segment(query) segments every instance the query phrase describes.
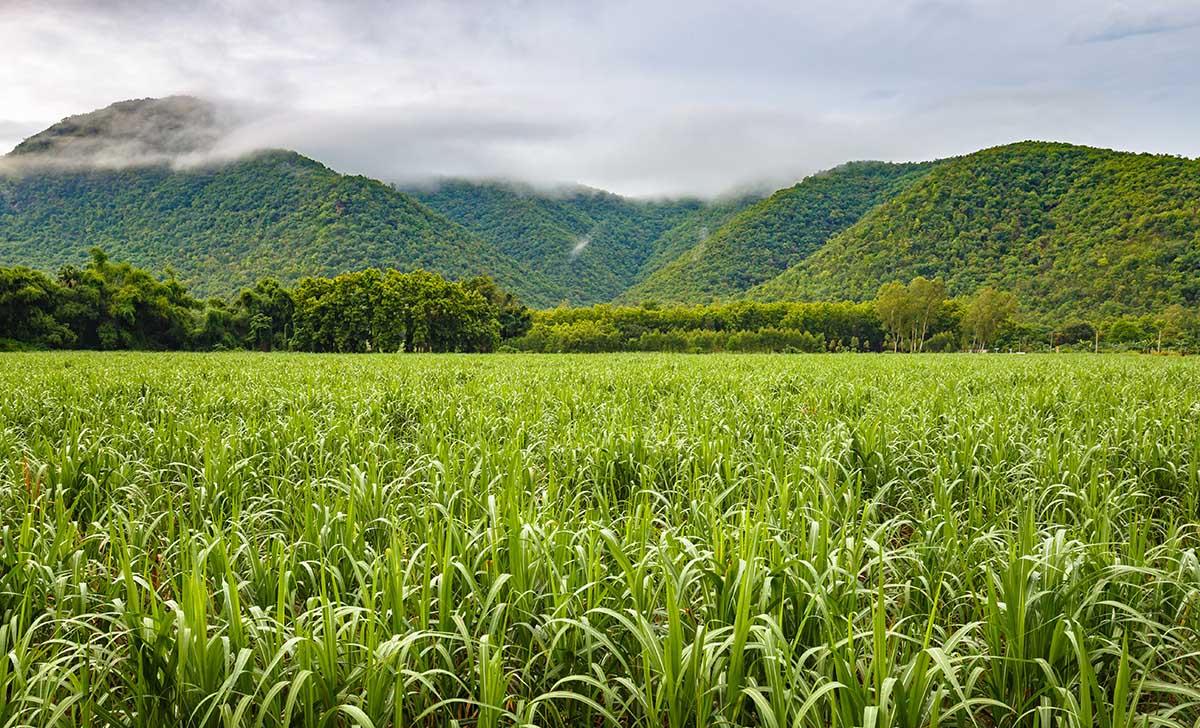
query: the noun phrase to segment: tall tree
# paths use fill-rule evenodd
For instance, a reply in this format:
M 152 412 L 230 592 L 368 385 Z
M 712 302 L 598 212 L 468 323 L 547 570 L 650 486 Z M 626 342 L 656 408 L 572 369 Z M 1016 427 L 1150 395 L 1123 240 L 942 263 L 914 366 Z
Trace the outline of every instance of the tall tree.
M 1014 295 L 1005 291 L 1001 291 L 989 286 L 982 289 L 972 298 L 964 312 L 961 324 L 963 332 L 972 336 L 971 350 L 987 348 L 997 331 L 1017 313 L 1019 303 Z
M 891 282 L 881 285 L 875 299 L 875 309 L 886 330 L 892 337 L 894 351 L 898 351 L 902 338 L 911 325 L 912 313 L 911 301 L 908 290 L 904 285 L 898 282 Z
M 907 289 L 911 331 L 911 350 L 915 352 L 921 351 L 928 334 L 930 324 L 946 297 L 946 289 L 943 279 L 938 277 L 931 280 L 918 276 L 911 281 Z

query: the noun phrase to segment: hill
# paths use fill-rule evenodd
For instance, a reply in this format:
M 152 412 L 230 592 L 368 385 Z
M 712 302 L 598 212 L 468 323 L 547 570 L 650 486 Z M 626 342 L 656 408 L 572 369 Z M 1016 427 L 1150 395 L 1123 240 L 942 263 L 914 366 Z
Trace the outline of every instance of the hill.
M 749 202 L 745 199 L 710 205 L 694 199 L 659 201 L 635 200 L 588 188 L 572 187 L 547 191 L 516 183 L 449 179 L 432 186 L 405 187 L 403 191 L 475 233 L 512 259 L 525 261 L 552 282 L 569 291 L 569 302 L 578 306 L 609 301 L 695 243 L 693 228 L 716 215 L 721 219 Z
M 770 279 L 821 247 L 827 239 L 858 221 L 870 209 L 907 188 L 932 168 L 932 164 L 892 164 L 880 162 L 855 162 L 807 178 L 796 185 L 780 191 L 734 215 L 679 256 L 618 297 L 620 302 L 633 303 L 650 300 L 666 303 L 699 303 L 736 297 L 753 286 Z
M 1016 293 L 1027 310 L 1061 319 L 1090 310 L 1101 314 L 1156 311 L 1173 303 L 1195 304 L 1200 298 L 1200 161 L 1168 156 L 1125 153 L 1058 143 L 1025 142 L 986 150 L 942 163 L 906 191 L 883 204 L 788 271 L 749 292 L 746 297 L 758 300 L 868 299 L 883 282 L 942 275 L 952 294 L 968 294 L 989 283 Z
M 101 246 L 112 256 L 155 271 L 170 267 L 199 295 L 229 294 L 267 275 L 291 282 L 306 275 L 328 275 L 375 266 L 408 270 L 420 267 L 454 278 L 486 273 L 533 305 L 549 305 L 568 295 L 542 276 L 500 253 L 478 237 L 389 186 L 364 177 L 343 175 L 291 151 L 267 151 L 227 163 L 177 169 L 163 162 L 112 167 L 80 164 L 82 148 L 93 158 L 113 159 L 99 141 L 105 138 L 105 119 L 118 118 L 117 128 L 149 128 L 128 119 L 154 117 L 173 134 L 149 134 L 136 146 L 160 160 L 178 151 L 201 149 L 180 140 L 197 137 L 186 129 L 186 114 L 166 113 L 153 102 L 154 112 L 101 110 L 99 120 L 75 116 L 23 143 L 7 157 L 0 173 L 0 265 L 25 265 L 49 271 L 84 260 L 88 247 Z M 128 135 L 117 133 L 115 150 L 130 150 Z
M 171 96 L 159 99 L 150 98 L 118 102 L 102 109 L 69 117 L 26 139 L 11 151 L 10 159 L 34 162 L 42 165 L 119 167 L 137 164 L 171 163 L 187 156 L 211 152 L 226 131 L 231 120 L 212 103 L 190 96 Z

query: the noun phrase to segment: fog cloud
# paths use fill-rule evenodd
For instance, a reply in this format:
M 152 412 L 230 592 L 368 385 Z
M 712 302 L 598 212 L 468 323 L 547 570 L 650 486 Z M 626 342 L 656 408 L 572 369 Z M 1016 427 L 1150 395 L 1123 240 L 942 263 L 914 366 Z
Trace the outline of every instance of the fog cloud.
M 1192 0 L 1037 0 L 851 0 L 658 3 L 279 1 L 0 2 L 0 41 L 8 60 L 0 69 L 0 144 L 10 147 L 49 123 L 123 99 L 190 93 L 239 109 L 239 123 L 223 130 L 211 153 L 232 154 L 258 147 L 292 147 L 343 171 L 408 182 L 431 176 L 507 177 L 539 182 L 577 182 L 634 195 L 711 194 L 757 181 L 780 184 L 851 159 L 925 160 L 1023 139 L 1052 139 L 1141 151 L 1200 155 L 1194 121 L 1200 113 L 1200 88 L 1193 79 L 1200 62 L 1200 10 Z

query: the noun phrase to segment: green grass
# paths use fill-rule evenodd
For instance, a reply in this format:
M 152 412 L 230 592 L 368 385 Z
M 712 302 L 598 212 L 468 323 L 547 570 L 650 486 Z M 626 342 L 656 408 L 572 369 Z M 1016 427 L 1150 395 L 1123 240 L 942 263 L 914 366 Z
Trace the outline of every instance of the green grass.
M 82 354 L 0 355 L 0 726 L 716 726 L 919 728 L 1195 726 L 1200 720 L 1200 360 L 1112 356 L 368 356 Z

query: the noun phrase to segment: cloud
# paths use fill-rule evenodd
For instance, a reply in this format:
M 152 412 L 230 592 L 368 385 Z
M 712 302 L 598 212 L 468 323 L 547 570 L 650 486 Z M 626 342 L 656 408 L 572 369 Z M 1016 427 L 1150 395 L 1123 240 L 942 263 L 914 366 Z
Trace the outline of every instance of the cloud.
M 45 128 L 46 124 L 41 122 L 0 119 L 0 151 L 10 149 L 26 138 Z
M 1097 26 L 1083 37 L 1084 43 L 1108 43 L 1133 38 L 1191 30 L 1200 27 L 1200 9 L 1194 2 L 1182 3 L 1160 2 L 1156 3 L 1115 3 L 1098 16 Z
M 1193 128 L 1200 106 L 1193 70 L 1200 66 L 1200 37 L 1191 0 L 1067 0 L 1049 4 L 1032 0 L 845 0 L 717 2 L 526 2 L 325 0 L 254 3 L 231 0 L 70 2 L 0 3 L 0 45 L 8 50 L 0 75 L 7 118 L 52 121 L 122 99 L 185 93 L 221 100 L 246 111 L 246 120 L 217 144 L 225 154 L 259 146 L 295 148 L 339 170 L 406 182 L 434 175 L 505 177 L 540 182 L 576 182 L 636 195 L 713 194 L 758 180 L 781 184 L 850 159 L 926 159 L 1027 138 L 1055 139 L 1137 150 L 1200 155 Z

